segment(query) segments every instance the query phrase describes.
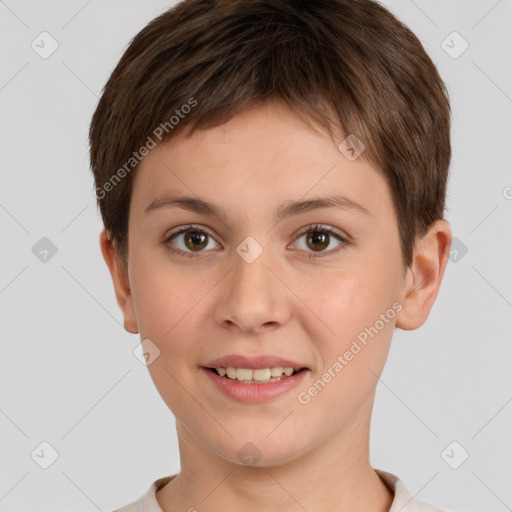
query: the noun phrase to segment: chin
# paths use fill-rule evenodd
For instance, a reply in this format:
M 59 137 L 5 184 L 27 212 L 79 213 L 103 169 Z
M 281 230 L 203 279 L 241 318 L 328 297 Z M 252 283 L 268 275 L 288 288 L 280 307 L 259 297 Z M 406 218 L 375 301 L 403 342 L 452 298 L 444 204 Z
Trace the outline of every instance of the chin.
M 244 467 L 274 467 L 283 465 L 291 462 L 300 457 L 302 453 L 306 451 L 303 445 L 298 446 L 294 443 L 280 436 L 276 433 L 275 437 L 270 439 L 274 434 L 266 438 L 262 435 L 257 439 L 250 440 L 247 435 L 238 436 L 229 441 L 229 446 L 220 447 L 216 451 L 229 461 Z

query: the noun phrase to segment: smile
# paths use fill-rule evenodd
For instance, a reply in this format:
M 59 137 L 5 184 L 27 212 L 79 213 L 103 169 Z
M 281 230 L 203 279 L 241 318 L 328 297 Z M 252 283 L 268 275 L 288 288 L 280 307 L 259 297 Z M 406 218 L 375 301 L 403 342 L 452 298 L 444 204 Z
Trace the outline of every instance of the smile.
M 247 368 L 223 367 L 219 367 L 210 369 L 216 372 L 220 376 L 246 383 L 257 383 L 274 382 L 290 376 L 301 370 L 290 367 L 284 367 L 262 368 L 253 369 Z
M 278 367 L 253 369 L 229 367 L 224 367 L 209 368 L 203 367 L 202 371 L 217 390 L 227 397 L 246 404 L 256 404 L 268 401 L 284 394 L 296 387 L 310 370 L 304 368 L 296 369 L 289 367 Z

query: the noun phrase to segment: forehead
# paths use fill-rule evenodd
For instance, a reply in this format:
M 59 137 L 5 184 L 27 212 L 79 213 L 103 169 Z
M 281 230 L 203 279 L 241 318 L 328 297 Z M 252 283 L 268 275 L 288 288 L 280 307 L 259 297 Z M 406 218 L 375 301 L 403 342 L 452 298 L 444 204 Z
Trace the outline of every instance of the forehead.
M 179 147 L 185 150 L 196 148 L 203 154 L 212 151 L 216 157 L 222 156 L 218 152 L 229 151 L 229 157 L 259 154 L 263 159 L 285 157 L 287 153 L 293 151 L 299 157 L 306 160 L 314 159 L 321 143 L 324 147 L 333 146 L 332 135 L 312 122 L 308 123 L 299 117 L 291 108 L 276 100 L 268 100 L 252 106 L 240 112 L 223 124 L 207 127 L 200 127 L 193 131 L 187 128 L 169 141 L 169 147 Z M 344 137 L 339 134 L 340 140 Z
M 268 207 L 286 200 L 341 194 L 369 211 L 380 205 L 389 206 L 390 199 L 387 184 L 380 173 L 360 157 L 352 161 L 341 151 L 328 133 L 315 130 L 301 119 L 290 109 L 280 104 L 267 102 L 243 111 L 224 124 L 191 132 L 185 130 L 169 141 L 156 147 L 143 159 L 136 174 L 133 191 L 134 201 L 144 200 L 144 208 L 165 192 L 190 196 L 208 197 L 218 203 L 229 201 L 240 210 L 250 208 L 251 204 Z

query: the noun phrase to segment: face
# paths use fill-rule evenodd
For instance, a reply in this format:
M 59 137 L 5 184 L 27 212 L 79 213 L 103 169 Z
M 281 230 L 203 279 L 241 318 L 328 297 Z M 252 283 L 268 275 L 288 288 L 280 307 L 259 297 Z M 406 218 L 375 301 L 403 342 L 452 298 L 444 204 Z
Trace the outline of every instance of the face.
M 230 461 L 241 463 L 245 451 L 255 450 L 261 466 L 292 461 L 334 439 L 340 440 L 368 426 L 375 388 L 388 352 L 405 277 L 398 228 L 390 191 L 383 177 L 360 158 L 351 162 L 328 136 L 312 130 L 283 106 L 268 102 L 243 112 L 224 125 L 180 136 L 150 152 L 141 163 L 135 177 L 129 215 L 128 279 L 131 292 L 124 307 L 125 321 L 161 352 L 147 367 L 160 394 L 177 419 L 178 426 L 207 451 Z M 241 389 L 225 393 L 215 382 L 226 377 L 212 377 L 205 368 L 216 359 L 231 355 L 251 357 L 272 356 L 293 362 L 303 370 L 284 393 L 284 378 L 280 383 L 281 393 L 275 396 Z M 208 203 L 213 213 L 199 203 L 172 201 L 179 195 Z M 336 196 L 345 199 L 329 206 L 310 202 Z M 261 385 L 240 383 L 237 388 Z M 305 204 L 291 208 L 296 201 Z

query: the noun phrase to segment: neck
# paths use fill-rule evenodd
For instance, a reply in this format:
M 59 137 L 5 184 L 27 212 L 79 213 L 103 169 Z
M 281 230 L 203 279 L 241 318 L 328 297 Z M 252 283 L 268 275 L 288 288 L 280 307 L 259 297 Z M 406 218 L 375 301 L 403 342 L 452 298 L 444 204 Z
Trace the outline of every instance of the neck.
M 177 429 L 180 448 L 181 472 L 156 494 L 157 501 L 164 512 L 173 512 L 179 510 L 198 510 L 219 511 L 229 509 L 250 509 L 255 512 L 272 510 L 297 511 L 299 507 L 310 512 L 320 511 L 353 512 L 389 512 L 394 496 L 371 466 L 368 457 L 369 435 L 369 418 L 361 418 L 361 422 L 354 422 L 348 431 L 341 432 L 335 439 L 331 438 L 323 444 L 307 451 L 292 460 L 281 464 L 271 464 L 264 466 L 245 466 L 229 460 L 207 449 L 177 420 Z

